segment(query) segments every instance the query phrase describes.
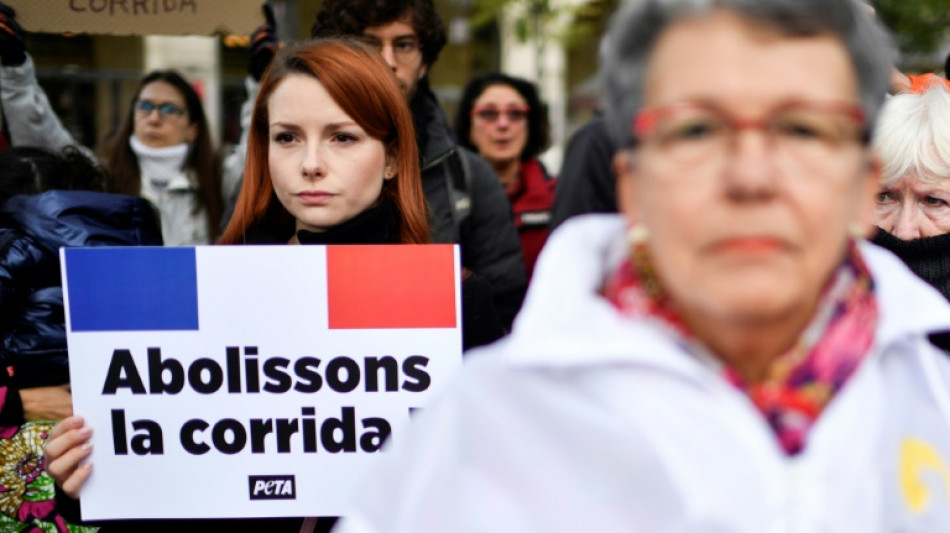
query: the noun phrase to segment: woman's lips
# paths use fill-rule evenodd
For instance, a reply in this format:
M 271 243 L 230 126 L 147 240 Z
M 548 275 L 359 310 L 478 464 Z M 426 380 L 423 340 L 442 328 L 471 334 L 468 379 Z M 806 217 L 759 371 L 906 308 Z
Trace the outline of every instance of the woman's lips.
M 140 140 L 147 145 L 151 143 L 152 144 L 160 143 L 164 140 L 164 136 L 161 132 L 157 131 L 146 131 L 141 134 Z
M 717 250 L 727 252 L 733 252 L 751 254 L 757 254 L 774 252 L 785 248 L 785 244 L 781 240 L 770 237 L 740 237 L 721 240 L 713 246 Z
M 297 194 L 297 195 L 305 205 L 312 206 L 319 206 L 327 204 L 331 200 L 334 195 L 330 193 L 318 191 L 305 191 Z

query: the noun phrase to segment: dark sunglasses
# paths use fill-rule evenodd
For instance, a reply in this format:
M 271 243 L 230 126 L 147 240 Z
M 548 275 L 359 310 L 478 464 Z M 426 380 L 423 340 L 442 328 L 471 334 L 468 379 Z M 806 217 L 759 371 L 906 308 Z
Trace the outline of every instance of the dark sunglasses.
M 496 122 L 504 114 L 507 118 L 509 122 L 519 122 L 526 119 L 529 112 L 529 108 L 510 108 L 503 111 L 492 107 L 484 107 L 471 110 L 471 114 L 481 120 L 491 123 Z
M 152 111 L 157 109 L 160 117 L 165 118 L 172 116 L 179 117 L 185 115 L 185 110 L 177 105 L 170 103 L 166 103 L 158 104 L 149 100 L 138 100 L 135 105 L 135 111 L 144 116 L 148 116 Z

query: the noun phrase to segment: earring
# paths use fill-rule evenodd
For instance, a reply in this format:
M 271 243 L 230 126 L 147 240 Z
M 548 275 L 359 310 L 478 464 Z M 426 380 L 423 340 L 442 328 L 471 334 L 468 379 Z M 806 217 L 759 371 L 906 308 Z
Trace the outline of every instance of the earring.
M 628 229 L 626 236 L 630 247 L 631 265 L 640 281 L 644 290 L 652 300 L 659 302 L 665 300 L 665 294 L 659 279 L 655 271 L 648 252 L 647 243 L 649 236 L 649 229 L 643 223 L 636 223 Z
M 635 246 L 643 244 L 649 239 L 649 231 L 645 225 L 641 223 L 634 223 L 628 230 L 626 235 L 628 242 L 631 246 Z
M 866 233 L 863 227 L 859 223 L 853 222 L 848 225 L 848 234 L 852 239 L 857 240 L 866 239 Z
M 386 179 L 390 179 L 394 177 L 395 175 L 394 169 L 391 167 L 387 166 L 385 169 L 384 174 L 384 178 Z

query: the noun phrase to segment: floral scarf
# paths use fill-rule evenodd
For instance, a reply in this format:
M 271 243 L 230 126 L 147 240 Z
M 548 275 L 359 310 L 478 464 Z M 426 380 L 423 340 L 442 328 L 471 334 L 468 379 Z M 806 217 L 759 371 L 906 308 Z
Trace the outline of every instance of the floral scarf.
M 755 383 L 746 383 L 735 370 L 725 365 L 721 367 L 722 376 L 745 394 L 766 419 L 783 450 L 789 455 L 796 455 L 804 449 L 809 431 L 825 407 L 852 375 L 871 347 L 878 318 L 873 282 L 855 244 L 851 243 L 847 255 L 824 292 L 815 316 L 792 348 L 771 362 L 765 381 Z M 602 293 L 621 313 L 633 319 L 654 318 L 664 325 L 696 356 L 708 352 L 691 333 L 660 286 L 644 253 L 635 251 L 632 258 L 624 262 L 606 281 Z

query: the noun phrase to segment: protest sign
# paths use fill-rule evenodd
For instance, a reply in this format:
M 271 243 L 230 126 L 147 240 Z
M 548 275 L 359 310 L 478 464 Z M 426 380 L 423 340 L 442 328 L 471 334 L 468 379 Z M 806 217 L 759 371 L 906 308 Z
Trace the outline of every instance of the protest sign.
M 3 0 L 17 11 L 17 21 L 30 32 L 113 34 L 127 35 L 228 34 L 248 34 L 263 21 L 261 10 L 261 0 Z
M 62 252 L 73 407 L 93 428 L 93 472 L 81 493 L 83 519 L 252 517 L 259 516 L 340 516 L 349 496 L 380 454 L 384 439 L 399 439 L 413 409 L 421 407 L 461 364 L 461 340 L 458 248 L 452 245 L 402 245 L 392 246 L 209 246 L 190 248 L 66 248 Z

